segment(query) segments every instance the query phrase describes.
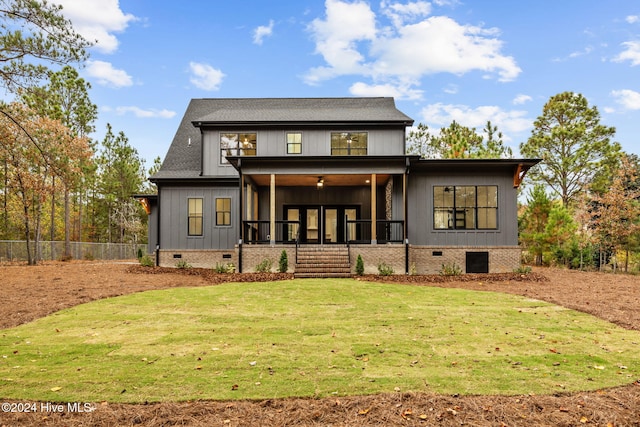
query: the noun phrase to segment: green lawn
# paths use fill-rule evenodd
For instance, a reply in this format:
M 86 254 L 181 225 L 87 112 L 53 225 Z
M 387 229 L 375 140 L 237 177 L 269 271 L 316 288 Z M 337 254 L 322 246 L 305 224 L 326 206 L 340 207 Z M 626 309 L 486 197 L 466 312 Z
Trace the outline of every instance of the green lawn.
M 261 283 L 224 284 L 219 286 L 152 291 L 92 302 L 53 314 L 20 327 L 0 331 L 0 398 L 49 401 L 128 402 L 204 399 L 257 399 L 296 396 L 311 397 L 405 391 L 470 394 L 535 394 L 597 389 L 630 383 L 640 375 L 640 332 L 628 331 L 594 317 L 543 302 L 497 293 L 363 282 L 349 279 L 329 280 L 306 279 Z

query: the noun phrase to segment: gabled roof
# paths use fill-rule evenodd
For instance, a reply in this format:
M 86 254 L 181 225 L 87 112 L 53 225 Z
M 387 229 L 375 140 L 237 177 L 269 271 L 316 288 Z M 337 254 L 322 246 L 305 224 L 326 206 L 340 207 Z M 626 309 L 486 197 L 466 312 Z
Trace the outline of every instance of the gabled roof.
M 379 98 L 216 98 L 192 99 L 189 104 L 170 146 L 161 168 L 151 179 L 186 179 L 198 177 L 201 171 L 201 134 L 198 126 L 250 125 L 261 126 L 293 124 L 299 125 L 348 124 L 364 123 L 409 126 L 413 124 L 413 120 L 397 109 L 393 98 L 377 97 Z

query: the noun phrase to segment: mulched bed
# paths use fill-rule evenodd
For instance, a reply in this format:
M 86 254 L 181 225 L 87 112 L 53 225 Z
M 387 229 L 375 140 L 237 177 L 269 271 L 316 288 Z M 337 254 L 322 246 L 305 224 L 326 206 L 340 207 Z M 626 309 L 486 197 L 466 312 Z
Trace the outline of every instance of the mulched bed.
M 195 426 L 442 426 L 640 426 L 640 379 L 630 379 L 630 385 L 600 391 L 568 394 L 505 396 L 453 396 L 403 392 L 366 396 L 357 396 L 316 399 L 271 399 L 256 401 L 203 401 L 133 405 L 99 402 L 93 413 L 0 413 L 0 426 L 29 425 L 99 426 L 133 425 L 150 426 L 188 425 Z M 183 286 L 204 286 L 232 281 L 287 280 L 292 275 L 276 274 L 245 274 L 221 275 L 206 269 L 174 269 L 146 268 L 135 265 L 121 265 L 73 262 L 33 267 L 0 267 L 0 274 L 3 278 L 0 306 L 0 327 L 6 328 L 26 322 L 60 309 L 96 299 L 153 289 Z M 434 276 L 364 276 L 359 279 L 403 283 L 409 286 L 438 286 L 510 293 L 547 301 L 593 314 L 629 329 L 640 330 L 640 279 L 633 276 L 575 272 L 555 269 L 541 269 L 526 275 L 514 273 L 496 275 Z

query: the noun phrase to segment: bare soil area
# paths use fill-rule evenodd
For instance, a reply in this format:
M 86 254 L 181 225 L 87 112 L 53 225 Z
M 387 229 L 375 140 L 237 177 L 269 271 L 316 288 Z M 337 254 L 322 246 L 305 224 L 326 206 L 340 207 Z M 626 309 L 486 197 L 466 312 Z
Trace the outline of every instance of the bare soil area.
M 0 426 L 60 425 L 69 426 L 112 426 L 129 425 L 152 426 L 186 425 L 193 426 L 443 426 L 640 426 L 640 378 L 626 386 L 584 393 L 510 396 L 457 396 L 399 392 L 379 395 L 315 399 L 272 399 L 256 401 L 201 401 L 135 405 L 96 402 L 97 409 L 90 413 L 0 413 Z M 130 263 L 75 262 L 54 262 L 32 267 L 21 265 L 0 266 L 0 328 L 8 328 L 28 322 L 64 308 L 94 300 L 147 290 L 191 286 L 205 286 L 230 281 L 249 281 L 287 279 L 291 275 L 269 274 L 218 275 L 211 270 L 192 269 L 186 270 L 141 267 Z M 634 276 L 579 272 L 556 269 L 536 269 L 532 274 L 470 275 L 448 278 L 437 276 L 368 276 L 361 279 L 400 282 L 408 286 L 438 286 L 510 293 L 547 301 L 594 315 L 629 329 L 640 330 L 640 277 Z

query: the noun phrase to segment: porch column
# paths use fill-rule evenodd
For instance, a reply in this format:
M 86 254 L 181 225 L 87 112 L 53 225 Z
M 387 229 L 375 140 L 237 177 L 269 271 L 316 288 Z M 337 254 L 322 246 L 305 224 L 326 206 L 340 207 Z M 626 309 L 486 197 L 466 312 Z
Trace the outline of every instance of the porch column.
M 244 212 L 244 199 L 246 194 L 245 191 L 245 178 L 243 174 L 240 174 L 240 185 L 239 208 L 240 218 L 239 225 L 240 231 L 239 244 L 241 245 L 244 241 L 245 237 L 244 232 L 244 220 L 250 218 L 246 218 Z
M 275 245 L 276 238 L 275 233 L 276 235 L 276 201 L 275 199 L 276 195 L 276 180 L 275 182 L 276 175 L 271 173 L 270 178 L 270 244 Z
M 405 249 L 405 274 L 410 274 L 410 262 L 409 245 L 408 232 L 407 217 L 408 219 L 407 210 L 408 203 L 407 196 L 407 171 L 404 172 L 402 177 L 403 179 L 403 233 Z
M 377 175 L 375 173 L 371 175 L 371 244 L 377 244 L 376 224 L 377 218 L 377 203 L 376 199 L 377 193 L 377 184 L 376 179 Z

